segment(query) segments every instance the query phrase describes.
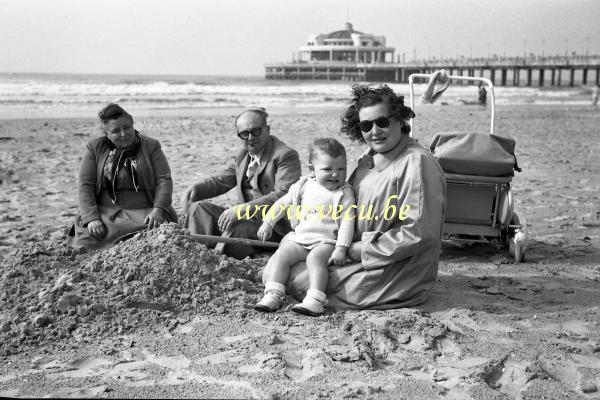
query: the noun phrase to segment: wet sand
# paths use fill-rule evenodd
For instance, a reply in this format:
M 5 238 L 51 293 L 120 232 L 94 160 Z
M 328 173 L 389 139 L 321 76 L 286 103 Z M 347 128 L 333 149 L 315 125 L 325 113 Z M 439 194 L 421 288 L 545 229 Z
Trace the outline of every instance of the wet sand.
M 155 232 L 138 239 L 139 248 L 122 246 L 99 254 L 70 254 L 59 243 L 76 212 L 76 174 L 85 143 L 100 132 L 94 119 L 0 120 L 0 247 L 2 282 L 0 297 L 0 328 L 3 340 L 18 343 L 0 356 L 0 396 L 271 398 L 477 398 L 600 398 L 600 144 L 597 138 L 600 114 L 587 107 L 545 106 L 503 106 L 497 110 L 496 133 L 516 139 L 518 161 L 523 171 L 514 177 L 515 211 L 525 220 L 530 241 L 523 264 L 514 264 L 504 249 L 491 245 L 443 246 L 438 282 L 428 303 L 406 310 L 331 312 L 317 319 L 295 315 L 285 309 L 267 316 L 249 309 L 261 292 L 256 275 L 265 258 L 242 264 L 206 255 L 210 291 L 194 289 L 189 299 L 169 290 L 153 295 L 176 306 L 170 310 L 155 310 L 133 305 L 121 308 L 122 297 L 103 297 L 107 282 L 99 280 L 104 270 L 123 288 L 138 281 L 122 279 L 118 263 L 96 272 L 94 260 L 113 260 L 139 250 L 163 259 L 165 269 L 181 255 L 193 257 L 175 231 Z M 231 114 L 221 113 L 215 116 L 136 118 L 137 130 L 160 140 L 174 173 L 174 207 L 180 212 L 179 196 L 189 183 L 220 170 L 231 157 L 236 138 Z M 327 110 L 320 113 L 273 113 L 270 132 L 299 150 L 305 174 L 309 141 L 318 136 L 339 136 L 339 111 Z M 487 114 L 471 106 L 435 106 L 416 108 L 415 136 L 427 145 L 435 132 L 455 130 L 487 131 Z M 110 309 L 91 317 L 77 305 L 63 315 L 56 310 L 61 296 L 50 297 L 47 307 L 41 301 L 41 291 L 60 286 L 60 293 L 76 293 L 86 305 L 86 296 L 100 300 Z M 162 243 L 161 233 L 174 251 L 171 261 L 153 246 Z M 364 148 L 341 137 L 352 161 Z M 228 205 L 234 198 L 232 192 L 216 201 Z M 50 321 L 40 326 L 38 314 L 46 313 Z M 71 330 L 64 328 L 69 316 L 75 323 Z

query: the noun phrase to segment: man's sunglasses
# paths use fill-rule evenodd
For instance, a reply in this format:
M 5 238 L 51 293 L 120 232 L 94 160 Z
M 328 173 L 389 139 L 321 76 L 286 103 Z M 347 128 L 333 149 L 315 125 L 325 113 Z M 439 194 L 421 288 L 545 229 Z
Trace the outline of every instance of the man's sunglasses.
M 366 120 L 360 121 L 359 126 L 362 132 L 368 133 L 372 130 L 374 122 L 379 128 L 385 129 L 383 128 L 388 128 L 390 124 L 390 117 L 383 116 L 373 120 Z
M 239 137 L 244 140 L 246 140 L 249 138 L 250 134 L 255 137 L 257 137 L 261 135 L 263 127 L 257 127 L 250 129 L 237 132 L 238 137 Z

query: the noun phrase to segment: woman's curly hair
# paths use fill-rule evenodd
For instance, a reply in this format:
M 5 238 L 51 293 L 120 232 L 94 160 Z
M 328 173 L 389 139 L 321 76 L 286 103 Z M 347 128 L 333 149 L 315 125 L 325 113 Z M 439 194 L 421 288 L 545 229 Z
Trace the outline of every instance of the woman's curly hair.
M 345 133 L 351 140 L 357 140 L 364 143 L 365 141 L 359 126 L 359 113 L 360 109 L 382 103 L 387 103 L 390 108 L 390 115 L 401 121 L 405 121 L 416 116 L 410 107 L 404 105 L 404 96 L 397 96 L 389 86 L 382 84 L 376 87 L 368 84 L 356 84 L 352 86 L 352 99 L 347 109 L 341 117 L 341 132 Z M 401 129 L 402 133 L 406 134 L 410 133 L 410 127 L 407 123 Z

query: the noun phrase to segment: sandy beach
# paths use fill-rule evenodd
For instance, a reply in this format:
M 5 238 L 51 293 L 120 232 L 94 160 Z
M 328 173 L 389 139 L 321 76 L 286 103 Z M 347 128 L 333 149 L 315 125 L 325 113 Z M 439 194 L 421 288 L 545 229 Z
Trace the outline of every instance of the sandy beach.
M 461 399 L 600 399 L 600 113 L 585 105 L 504 105 L 497 110 L 496 133 L 516 139 L 516 154 L 522 170 L 513 180 L 516 211 L 525 222 L 530 241 L 523 263 L 515 264 L 505 249 L 491 245 L 443 245 L 438 281 L 430 300 L 421 306 L 403 310 L 330 312 L 318 319 L 292 314 L 287 307 L 273 314 L 261 314 L 251 310 L 261 291 L 259 273 L 267 258 L 242 261 L 221 258 L 191 240 L 175 226 L 166 226 L 99 253 L 75 253 L 62 244 L 65 231 L 77 213 L 76 176 L 86 141 L 101 134 L 96 119 L 20 119 L 0 121 L 0 397 L 149 397 L 290 399 L 349 398 L 394 399 L 448 398 Z M 237 144 L 231 111 L 222 110 L 181 116 L 135 117 L 137 131 L 160 140 L 174 176 L 174 207 L 181 213 L 180 194 L 193 181 L 222 169 L 233 155 L 232 147 Z M 298 150 L 306 174 L 309 143 L 320 135 L 339 138 L 354 161 L 365 148 L 339 135 L 339 109 L 330 106 L 317 113 L 282 109 L 271 112 L 271 133 Z M 488 132 L 488 114 L 473 106 L 432 106 L 416 108 L 415 137 L 427 147 L 436 132 L 460 130 Z M 216 199 L 219 204 L 232 204 L 233 192 Z

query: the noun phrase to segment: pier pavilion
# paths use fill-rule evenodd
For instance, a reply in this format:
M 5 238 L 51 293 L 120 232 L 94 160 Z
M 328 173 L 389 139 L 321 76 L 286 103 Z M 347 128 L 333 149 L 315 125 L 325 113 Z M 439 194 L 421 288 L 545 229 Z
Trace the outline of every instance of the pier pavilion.
M 354 30 L 351 23 L 346 23 L 345 29 L 336 31 L 327 34 L 309 35 L 307 45 L 301 46 L 297 55 L 297 59 L 299 63 L 308 62 L 338 62 L 361 63 L 386 63 L 393 62 L 395 48 L 386 46 L 386 40 L 384 36 L 378 36 L 364 33 Z

